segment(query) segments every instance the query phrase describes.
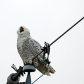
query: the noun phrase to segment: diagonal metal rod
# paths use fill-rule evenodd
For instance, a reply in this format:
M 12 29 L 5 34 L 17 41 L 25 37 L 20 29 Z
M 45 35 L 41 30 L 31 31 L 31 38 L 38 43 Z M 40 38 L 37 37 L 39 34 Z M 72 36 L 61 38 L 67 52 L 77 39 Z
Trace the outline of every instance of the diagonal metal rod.
M 65 34 L 75 26 L 81 21 L 84 19 L 84 17 L 82 18 L 78 21 L 72 26 L 62 34 L 55 40 L 50 44 L 50 46 L 63 36 Z
M 84 17 L 83 17 L 73 25 L 67 30 L 62 34 L 55 40 L 50 44 L 50 46 L 63 36 L 65 34 L 75 26 L 84 19 Z M 33 60 L 44 51 L 41 51 L 40 53 L 35 56 L 32 60 Z

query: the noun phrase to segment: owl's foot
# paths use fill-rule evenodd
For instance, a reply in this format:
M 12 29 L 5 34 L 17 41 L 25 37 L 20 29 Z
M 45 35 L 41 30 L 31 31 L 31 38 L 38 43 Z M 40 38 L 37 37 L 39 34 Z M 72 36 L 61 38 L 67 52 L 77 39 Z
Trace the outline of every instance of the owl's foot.
M 23 65 L 31 65 L 32 64 L 32 60 L 30 59 L 29 59 L 23 63 L 25 64 Z
M 28 60 L 30 65 L 31 63 L 32 65 L 32 59 L 30 58 Z

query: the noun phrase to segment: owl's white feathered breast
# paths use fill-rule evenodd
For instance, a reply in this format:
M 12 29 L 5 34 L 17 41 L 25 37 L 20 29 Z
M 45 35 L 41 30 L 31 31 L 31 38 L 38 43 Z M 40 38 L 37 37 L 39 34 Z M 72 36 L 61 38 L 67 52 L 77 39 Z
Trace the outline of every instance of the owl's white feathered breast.
M 17 44 L 18 51 L 23 61 L 23 63 L 30 63 L 31 65 L 32 59 L 32 58 L 36 56 L 37 54 L 41 52 L 41 48 L 42 48 L 39 43 L 35 41 L 35 40 L 31 38 L 30 33 L 27 29 L 24 28 L 24 29 L 25 30 L 20 32 L 21 28 L 20 28 L 17 33 L 18 33 L 18 37 Z M 34 61 L 34 65 L 38 65 L 38 59 L 35 59 Z M 41 53 L 40 58 L 38 55 L 39 60 L 43 60 L 43 56 Z

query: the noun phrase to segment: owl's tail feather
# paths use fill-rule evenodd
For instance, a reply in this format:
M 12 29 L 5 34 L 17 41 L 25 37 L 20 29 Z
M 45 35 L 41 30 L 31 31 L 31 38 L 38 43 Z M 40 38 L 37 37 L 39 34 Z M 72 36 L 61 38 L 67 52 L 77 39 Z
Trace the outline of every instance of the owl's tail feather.
M 47 70 L 47 66 L 45 68 L 43 63 L 39 61 L 39 66 L 38 67 L 36 67 L 41 73 L 46 73 L 44 75 L 50 76 L 50 73 L 53 73 L 54 74 L 55 73 L 55 70 L 49 65 L 49 67 L 48 67 L 49 69 Z M 46 70 L 47 70 L 47 71 Z
M 51 67 L 53 66 L 49 65 L 49 71 L 54 74 L 56 71 Z

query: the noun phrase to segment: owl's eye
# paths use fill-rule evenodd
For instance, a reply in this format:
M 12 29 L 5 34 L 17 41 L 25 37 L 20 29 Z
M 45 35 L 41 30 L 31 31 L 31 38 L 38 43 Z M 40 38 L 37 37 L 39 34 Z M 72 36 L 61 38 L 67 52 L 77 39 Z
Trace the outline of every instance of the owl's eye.
M 20 32 L 23 32 L 24 30 L 24 28 L 22 27 L 20 27 Z

